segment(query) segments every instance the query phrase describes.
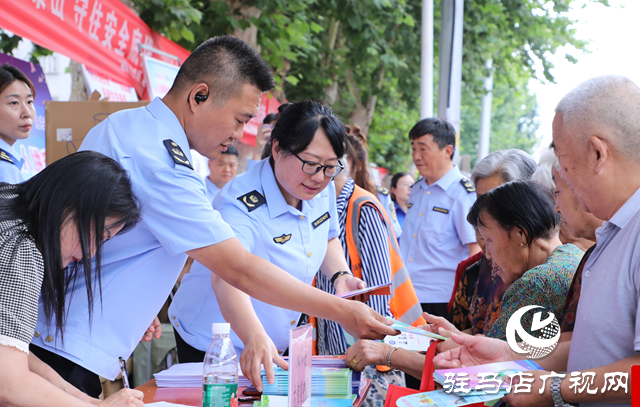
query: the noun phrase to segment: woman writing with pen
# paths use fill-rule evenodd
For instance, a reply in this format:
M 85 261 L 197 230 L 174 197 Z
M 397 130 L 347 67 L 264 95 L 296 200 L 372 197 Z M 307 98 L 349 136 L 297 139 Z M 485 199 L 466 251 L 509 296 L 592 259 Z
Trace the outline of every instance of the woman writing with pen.
M 69 383 L 28 350 L 32 337 L 41 335 L 34 331 L 38 314 L 38 298 L 43 303 L 45 318 L 62 334 L 66 312 L 65 294 L 82 269 L 88 283 L 86 288 L 89 301 L 96 300 L 93 293 L 100 293 L 100 264 L 102 243 L 117 234 L 125 232 L 138 222 L 140 211 L 137 200 L 132 192 L 129 177 L 119 164 L 104 155 L 93 152 L 81 152 L 66 157 L 48 166 L 44 170 L 27 181 L 15 185 L 0 182 L 0 361 L 0 403 L 4 406 L 55 406 L 78 407 L 98 404 L 102 406 L 142 406 L 142 392 L 125 389 L 102 401 L 87 396 Z M 97 262 L 92 265 L 93 256 Z

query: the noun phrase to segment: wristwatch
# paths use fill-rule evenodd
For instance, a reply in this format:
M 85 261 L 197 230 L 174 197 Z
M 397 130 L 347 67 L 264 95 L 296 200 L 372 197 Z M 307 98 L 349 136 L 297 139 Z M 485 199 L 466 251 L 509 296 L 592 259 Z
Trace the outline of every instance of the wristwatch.
M 354 275 L 349 271 L 339 271 L 335 273 L 334 273 L 330 280 L 331 284 L 334 285 L 338 277 L 348 274 L 349 275 Z
M 576 407 L 578 404 L 574 404 L 566 403 L 563 399 L 561 393 L 561 384 L 563 377 L 553 377 L 551 382 L 550 389 L 551 394 L 554 405 L 554 407 Z

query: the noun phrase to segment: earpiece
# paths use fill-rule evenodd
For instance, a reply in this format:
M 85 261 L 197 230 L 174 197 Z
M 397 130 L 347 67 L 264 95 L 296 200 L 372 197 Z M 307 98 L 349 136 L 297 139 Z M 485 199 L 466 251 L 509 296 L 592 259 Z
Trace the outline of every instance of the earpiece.
M 206 95 L 200 94 L 196 94 L 194 97 L 194 101 L 195 99 L 196 103 L 200 103 L 206 101 L 208 98 L 210 93 L 210 89 Z

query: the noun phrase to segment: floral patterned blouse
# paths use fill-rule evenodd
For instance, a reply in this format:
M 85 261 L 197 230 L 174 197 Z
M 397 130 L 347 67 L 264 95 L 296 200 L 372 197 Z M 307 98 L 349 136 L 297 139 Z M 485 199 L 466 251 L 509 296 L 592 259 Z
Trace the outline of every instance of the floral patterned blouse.
M 553 313 L 557 318 L 561 319 L 566 296 L 579 263 L 585 253 L 573 244 L 565 244 L 556 248 L 546 262 L 527 271 L 509 287 L 503 298 L 500 313 L 490 330 L 486 331 L 486 336 L 506 340 L 506 325 L 512 314 L 521 308 L 530 305 L 538 305 L 545 308 L 546 312 Z M 527 312 L 522 319 L 522 326 L 529 333 L 535 312 Z
M 473 295 L 469 303 L 469 319 L 473 334 L 483 334 L 491 328 L 493 324 L 500 314 L 502 300 L 504 294 L 510 286 L 502 280 L 492 268 L 490 260 L 483 256 L 479 265 L 479 275 L 475 286 Z

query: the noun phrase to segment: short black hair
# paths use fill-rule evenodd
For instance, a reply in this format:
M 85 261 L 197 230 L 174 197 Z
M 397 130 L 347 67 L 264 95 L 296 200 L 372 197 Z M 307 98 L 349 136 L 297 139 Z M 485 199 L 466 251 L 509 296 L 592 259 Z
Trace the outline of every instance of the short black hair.
M 446 146 L 450 145 L 455 148 L 456 136 L 455 128 L 449 123 L 443 120 L 436 118 L 425 118 L 416 123 L 410 131 L 409 134 L 409 139 L 413 141 L 425 135 L 431 135 L 434 141 L 438 146 L 440 150 L 444 149 Z M 453 158 L 453 151 L 450 157 Z
M 237 149 L 233 146 L 228 146 L 226 150 L 227 151 L 222 151 L 222 154 L 230 155 L 234 155 L 237 157 L 239 157 L 239 153 Z
M 223 104 L 235 95 L 240 93 L 243 85 L 248 84 L 254 85 L 263 92 L 275 89 L 275 82 L 272 75 L 271 70 L 260 54 L 245 41 L 231 35 L 225 35 L 211 38 L 205 41 L 194 50 L 181 66 L 170 91 L 181 91 L 196 83 L 207 83 L 211 91 L 210 97 L 218 103 Z
M 264 118 L 263 123 L 264 124 L 269 124 L 273 122 L 278 120 L 278 114 L 274 113 L 270 113 Z
M 276 139 L 283 154 L 302 153 L 311 143 L 318 129 L 322 128 L 328 139 L 337 157 L 341 158 L 345 152 L 345 143 L 346 137 L 344 126 L 338 117 L 334 115 L 331 109 L 318 102 L 312 101 L 301 101 L 292 103 L 284 104 L 279 107 L 279 118 L 271 134 L 270 139 L 266 145 L 263 155 L 271 152 L 272 141 Z
M 15 67 L 9 64 L 5 64 L 0 67 L 0 94 L 10 85 L 17 80 L 24 82 L 30 89 L 34 99 L 36 95 L 35 89 L 31 81 L 22 71 Z
M 535 182 L 527 181 L 515 181 L 501 185 L 478 197 L 467 217 L 468 222 L 476 227 L 485 226 L 480 215 L 484 213 L 492 218 L 505 230 L 520 229 L 526 236 L 528 245 L 538 238 L 548 239 L 552 237 L 553 231 L 560 223 L 560 218 L 554 209 L 554 200 L 550 192 Z

